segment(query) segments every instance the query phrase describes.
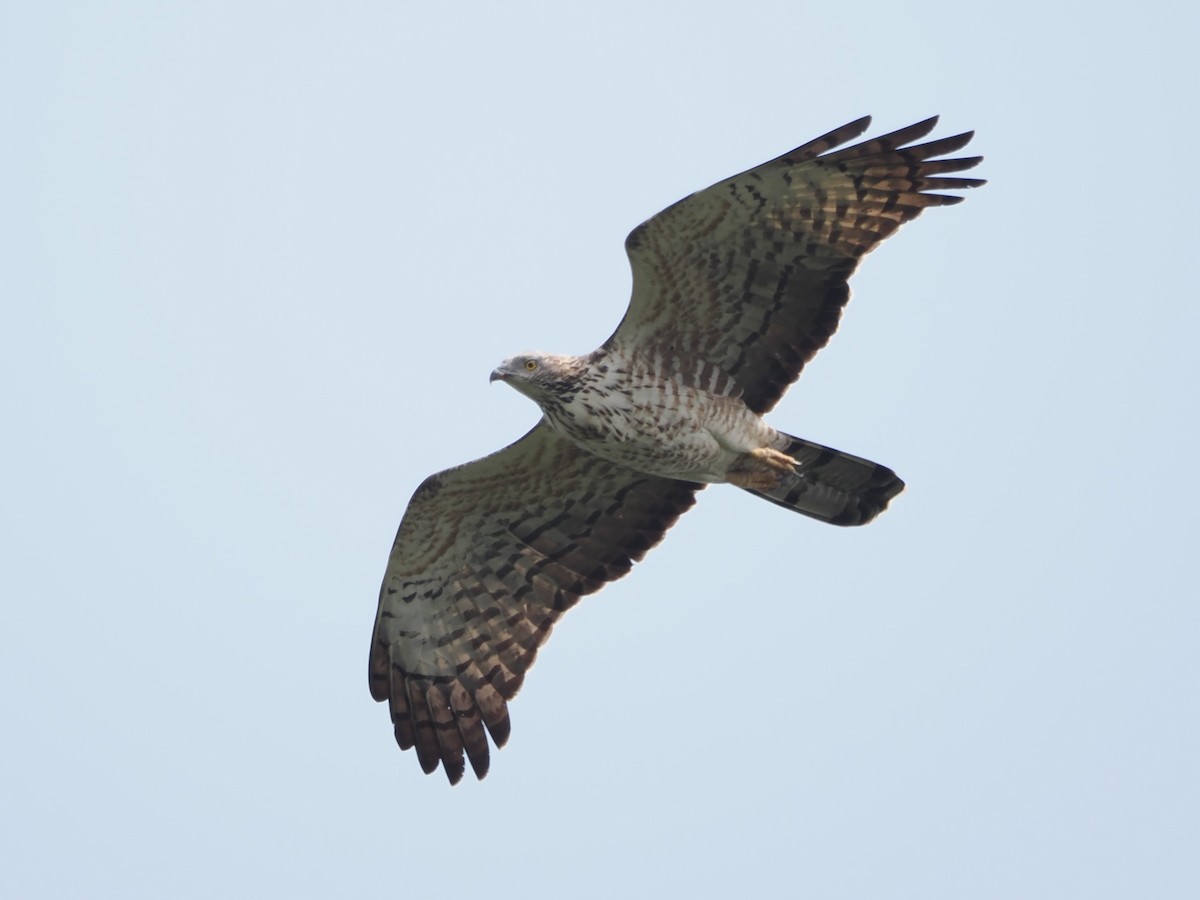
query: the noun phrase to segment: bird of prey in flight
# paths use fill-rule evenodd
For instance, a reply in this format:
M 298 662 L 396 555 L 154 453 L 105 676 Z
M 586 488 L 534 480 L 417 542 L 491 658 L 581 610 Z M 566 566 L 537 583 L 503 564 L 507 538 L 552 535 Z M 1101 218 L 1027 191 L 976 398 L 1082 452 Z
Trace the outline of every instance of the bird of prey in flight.
M 943 193 L 982 185 L 982 180 L 951 175 L 976 166 L 981 157 L 944 158 L 967 145 L 971 132 L 917 144 L 935 127 L 937 117 L 846 147 L 869 128 L 870 118 L 855 120 L 779 157 L 682 199 L 635 228 L 625 241 L 633 275 L 632 297 L 621 324 L 598 349 L 581 357 L 529 352 L 507 358 L 491 374 L 539 404 L 543 418 L 512 445 L 481 459 L 430 476 L 417 488 L 399 527 L 382 585 L 369 658 L 369 686 L 375 700 L 387 703 L 400 748 L 414 748 L 426 774 L 441 765 L 452 784 L 462 779 L 467 761 L 481 779 L 489 768 L 489 737 L 500 748 L 511 733 L 508 707 L 557 619 L 581 597 L 622 576 L 656 544 L 706 484 L 727 483 L 817 520 L 845 526 L 871 522 L 904 487 L 901 480 L 885 466 L 776 430 L 762 418 L 835 331 L 849 296 L 847 281 L 864 255 L 927 207 L 956 204 L 964 198 Z

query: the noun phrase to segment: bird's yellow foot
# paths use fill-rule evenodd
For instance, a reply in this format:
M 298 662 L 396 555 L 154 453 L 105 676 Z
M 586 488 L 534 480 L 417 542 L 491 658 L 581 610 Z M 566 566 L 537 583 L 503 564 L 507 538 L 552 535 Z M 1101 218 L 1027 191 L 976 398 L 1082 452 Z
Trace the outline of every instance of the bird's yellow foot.
M 747 455 L 750 459 L 778 472 L 791 473 L 795 471 L 799 465 L 798 461 L 783 452 L 767 447 L 751 450 Z

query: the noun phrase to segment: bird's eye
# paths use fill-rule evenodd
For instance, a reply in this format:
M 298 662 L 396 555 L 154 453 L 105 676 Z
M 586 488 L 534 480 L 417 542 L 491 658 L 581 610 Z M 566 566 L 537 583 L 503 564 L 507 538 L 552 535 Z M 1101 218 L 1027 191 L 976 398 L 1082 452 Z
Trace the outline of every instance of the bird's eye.
M 538 365 L 536 361 L 532 359 L 527 359 L 524 365 L 527 371 L 531 372 L 537 369 Z

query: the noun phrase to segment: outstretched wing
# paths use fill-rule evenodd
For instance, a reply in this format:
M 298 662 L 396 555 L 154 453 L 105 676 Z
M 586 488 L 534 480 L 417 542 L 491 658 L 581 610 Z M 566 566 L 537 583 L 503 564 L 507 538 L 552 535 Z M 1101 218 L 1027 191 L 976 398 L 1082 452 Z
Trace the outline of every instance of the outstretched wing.
M 862 134 L 871 122 L 868 116 L 837 129 L 789 153 L 687 197 L 638 226 L 625 241 L 634 276 L 630 308 L 606 347 L 659 349 L 713 363 L 740 384 L 745 402 L 758 413 L 768 411 L 835 331 L 849 295 L 847 280 L 864 254 L 927 207 L 958 203 L 964 198 L 936 192 L 983 185 L 982 179 L 938 176 L 974 167 L 982 158 L 932 159 L 964 148 L 974 133 L 970 132 L 914 146 L 906 146 L 930 133 L 937 117 L 840 150 L 833 149 Z
M 382 585 L 369 662 L 370 691 L 377 701 L 388 701 L 397 741 L 403 750 L 415 746 L 422 769 L 429 774 L 441 763 L 452 785 L 464 774 L 464 751 L 479 779 L 488 771 L 489 751 L 485 728 L 498 748 L 506 742 L 510 728 L 506 702 L 514 696 L 556 620 L 582 596 L 627 573 L 691 504 L 700 485 L 642 475 L 589 455 L 541 423 L 516 443 L 483 459 L 431 476 L 416 490 L 400 525 Z

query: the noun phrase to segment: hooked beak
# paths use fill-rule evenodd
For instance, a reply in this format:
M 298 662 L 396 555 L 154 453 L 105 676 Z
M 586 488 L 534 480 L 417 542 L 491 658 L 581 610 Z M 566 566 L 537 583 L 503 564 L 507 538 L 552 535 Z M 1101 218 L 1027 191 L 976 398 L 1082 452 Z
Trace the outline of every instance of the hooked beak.
M 492 371 L 489 377 L 489 384 L 498 380 L 503 381 L 507 380 L 509 376 L 507 371 L 505 371 L 501 366 Z

